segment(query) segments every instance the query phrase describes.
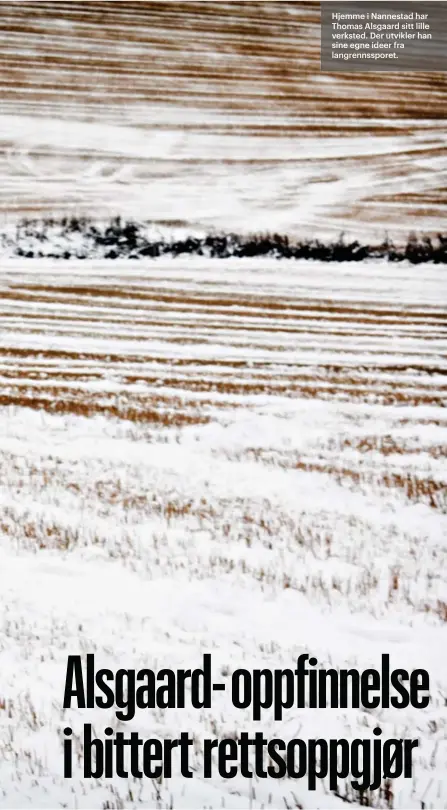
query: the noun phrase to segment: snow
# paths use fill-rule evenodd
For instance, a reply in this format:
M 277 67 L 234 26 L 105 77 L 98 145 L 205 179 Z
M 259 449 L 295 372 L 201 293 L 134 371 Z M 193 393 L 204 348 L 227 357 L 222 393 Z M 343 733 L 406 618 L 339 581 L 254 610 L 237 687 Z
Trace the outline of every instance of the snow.
M 323 780 L 311 794 L 300 780 L 202 779 L 204 739 L 261 729 L 268 737 L 369 737 L 379 723 L 384 737 L 419 737 L 412 780 L 396 780 L 391 801 L 376 794 L 370 805 L 395 810 L 447 808 L 446 399 L 446 268 L 376 261 L 343 265 L 267 260 L 186 258 L 133 261 L 11 260 L 8 244 L 21 217 L 91 216 L 99 222 L 117 214 L 145 222 L 149 238 L 166 240 L 223 231 L 285 233 L 293 238 L 358 238 L 363 244 L 406 240 L 410 231 L 440 233 L 445 211 L 446 142 L 442 80 L 438 74 L 375 74 L 375 81 L 319 72 L 320 26 L 318 3 L 243 4 L 3 4 L 0 37 L 2 60 L 0 127 L 0 692 L 0 808 L 219 808 L 257 810 L 337 808 L 360 801 L 344 782 L 337 797 Z M 427 710 L 289 710 L 279 722 L 267 711 L 260 722 L 232 706 L 226 693 L 215 692 L 211 709 L 146 710 L 124 725 L 111 710 L 62 709 L 67 655 L 94 652 L 98 668 L 195 668 L 210 651 L 215 674 L 227 681 L 236 667 L 289 667 L 305 651 L 325 666 L 379 667 L 381 654 L 389 651 L 393 666 L 429 670 L 432 700 Z M 171 739 L 185 729 L 194 737 L 194 778 L 162 780 L 83 779 L 80 734 L 88 721 L 100 737 L 106 726 Z M 73 780 L 63 779 L 62 729 L 73 727 L 76 751 Z M 57 225 L 47 229 L 49 249 L 82 249 L 82 235 L 71 233 L 66 245 Z
M 65 266 L 47 261 L 3 261 L 1 270 L 0 549 L 1 646 L 0 773 L 1 807 L 224 807 L 229 808 L 340 807 L 345 803 L 321 782 L 313 794 L 298 780 L 202 779 L 203 739 L 259 729 L 268 737 L 369 737 L 378 723 L 387 737 L 419 737 L 413 780 L 395 780 L 394 808 L 446 807 L 446 680 L 445 561 L 446 333 L 442 310 L 445 273 L 442 268 L 377 263 L 329 268 L 319 263 L 190 259 L 138 262 L 70 262 Z M 426 668 L 430 675 L 432 701 L 427 710 L 288 710 L 278 722 L 268 710 L 256 724 L 248 711 L 233 708 L 226 693 L 214 693 L 212 709 L 140 710 L 132 721 L 118 723 L 112 710 L 62 710 L 67 654 L 94 652 L 97 668 L 200 667 L 204 651 L 213 653 L 213 672 L 225 680 L 237 667 L 288 667 L 303 651 L 316 656 L 321 666 L 380 667 L 380 656 L 388 651 L 393 667 Z M 61 729 L 70 724 L 76 737 L 88 721 L 100 737 L 105 726 L 168 739 L 186 730 L 194 737 L 194 779 L 171 778 L 163 781 L 85 780 L 77 763 L 71 781 L 63 779 Z M 159 415 L 150 422 L 142 418 L 147 410 Z M 182 414 L 192 418 L 184 425 L 174 422 Z

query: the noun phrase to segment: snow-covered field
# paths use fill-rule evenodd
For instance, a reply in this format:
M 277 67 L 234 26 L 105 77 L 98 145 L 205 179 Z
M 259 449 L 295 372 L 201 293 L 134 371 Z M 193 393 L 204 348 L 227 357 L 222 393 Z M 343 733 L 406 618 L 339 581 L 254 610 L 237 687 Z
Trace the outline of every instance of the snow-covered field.
M 413 780 L 395 780 L 392 797 L 373 796 L 374 807 L 440 808 L 447 807 L 446 697 L 447 693 L 446 488 L 447 425 L 445 268 L 371 262 L 360 266 L 260 260 L 165 259 L 152 262 L 2 262 L 0 277 L 0 661 L 0 807 L 327 808 L 345 804 L 321 783 L 313 794 L 297 781 L 201 779 L 202 739 L 258 728 L 270 737 L 369 737 L 378 722 L 387 736 L 420 737 Z M 203 652 L 212 652 L 216 673 L 225 679 L 239 666 L 290 667 L 301 652 L 313 653 L 322 665 L 379 667 L 381 653 L 390 652 L 393 667 L 428 668 L 433 702 L 427 710 L 288 710 L 280 723 L 269 713 L 256 725 L 222 693 L 214 694 L 212 711 L 187 709 L 138 712 L 133 722 L 117 724 L 113 710 L 62 710 L 67 654 L 95 652 L 98 667 L 200 667 Z M 182 729 L 194 734 L 195 778 L 162 781 L 83 780 L 76 764 L 72 781 L 62 779 L 62 729 L 69 723 L 77 735 L 88 720 L 101 737 L 106 726 L 138 730 L 142 736 L 176 737 Z M 346 800 L 359 801 L 347 786 L 341 785 Z
M 0 2 L 0 49 L 2 56 L 0 127 L 0 212 L 7 220 L 25 214 L 86 213 L 95 217 L 116 214 L 191 228 L 258 231 L 275 230 L 295 236 L 337 236 L 343 229 L 355 238 L 381 240 L 386 230 L 393 239 L 405 239 L 411 229 L 434 233 L 441 228 L 446 209 L 446 74 L 425 72 L 325 73 L 320 72 L 320 4 L 312 0 L 301 2 L 184 2 L 180 3 L 78 2 Z
M 410 230 L 435 234 L 445 230 L 446 192 L 445 73 L 324 74 L 319 65 L 320 15 L 319 2 L 44 2 L 0 2 L 1 103 L 0 118 L 0 287 L 0 808 L 248 808 L 334 808 L 361 801 L 344 779 L 336 797 L 322 781 L 313 794 L 298 780 L 202 779 L 203 740 L 261 728 L 269 738 L 369 737 L 378 722 L 387 737 L 419 738 L 413 780 L 397 780 L 389 791 L 366 798 L 370 806 L 422 810 L 447 807 L 447 607 L 446 566 L 447 344 L 445 267 L 370 262 L 342 265 L 266 260 L 159 259 L 155 262 L 10 260 L 7 249 L 19 218 L 88 215 L 98 222 L 116 214 L 146 222 L 155 235 L 282 232 L 292 238 L 336 238 L 342 230 L 365 243 L 406 240 Z M 212 652 L 215 677 L 226 681 L 237 667 L 293 667 L 301 652 L 315 654 L 321 666 L 379 668 L 381 654 L 390 653 L 392 667 L 425 668 L 430 672 L 432 701 L 428 710 L 289 710 L 279 722 L 267 711 L 257 726 L 220 691 L 213 695 L 213 708 L 138 712 L 133 722 L 119 724 L 112 710 L 62 710 L 67 655 L 95 652 L 97 667 L 171 669 L 200 667 L 203 652 Z M 91 721 L 99 738 L 106 727 L 173 739 L 183 730 L 194 735 L 194 779 L 134 780 L 83 780 L 80 735 L 84 723 Z M 76 759 L 72 780 L 63 779 L 62 735 L 67 724 L 74 728 Z

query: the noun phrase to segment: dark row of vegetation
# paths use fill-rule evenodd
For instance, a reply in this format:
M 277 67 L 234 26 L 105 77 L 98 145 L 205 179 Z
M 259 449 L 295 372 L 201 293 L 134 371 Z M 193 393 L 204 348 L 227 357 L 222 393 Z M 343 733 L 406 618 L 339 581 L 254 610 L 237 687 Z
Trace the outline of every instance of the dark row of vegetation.
M 67 218 L 59 220 L 23 220 L 16 227 L 15 235 L 2 238 L 3 244 L 8 246 L 15 255 L 28 258 L 83 259 L 98 257 L 111 259 L 190 255 L 218 258 L 263 256 L 276 258 L 309 259 L 331 262 L 360 261 L 372 258 L 393 261 L 407 260 L 415 264 L 424 262 L 447 263 L 447 236 L 440 234 L 435 237 L 411 234 L 404 245 L 397 246 L 387 238 L 379 245 L 362 244 L 357 241 L 347 241 L 343 234 L 335 241 L 324 243 L 317 239 L 292 241 L 286 236 L 275 234 L 246 235 L 228 234 L 212 234 L 202 237 L 191 236 L 179 239 L 155 238 L 149 235 L 149 225 L 123 220 L 118 217 L 102 225 L 85 218 Z

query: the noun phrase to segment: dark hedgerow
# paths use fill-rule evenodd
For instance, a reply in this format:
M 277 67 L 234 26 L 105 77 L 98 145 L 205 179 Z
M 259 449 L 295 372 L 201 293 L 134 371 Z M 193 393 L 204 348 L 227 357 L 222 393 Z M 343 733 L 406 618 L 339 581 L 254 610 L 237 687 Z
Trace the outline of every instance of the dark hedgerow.
M 343 234 L 336 241 L 324 243 L 317 239 L 292 242 L 287 236 L 275 234 L 239 235 L 234 233 L 224 234 L 210 234 L 204 237 L 190 236 L 179 239 L 155 238 L 148 235 L 150 223 L 139 223 L 115 218 L 104 224 L 98 223 L 86 218 L 71 217 L 59 219 L 23 220 L 17 225 L 13 236 L 4 234 L 0 239 L 4 249 L 14 255 L 29 258 L 79 259 L 96 258 L 112 259 L 191 255 L 218 258 L 263 256 L 276 258 L 303 259 L 313 259 L 328 262 L 362 261 L 366 259 L 386 259 L 390 261 L 408 260 L 415 265 L 424 262 L 447 263 L 447 236 L 439 234 L 434 238 L 424 235 L 420 237 L 410 234 L 405 245 L 396 246 L 387 238 L 379 245 L 362 244 L 357 241 L 346 241 Z

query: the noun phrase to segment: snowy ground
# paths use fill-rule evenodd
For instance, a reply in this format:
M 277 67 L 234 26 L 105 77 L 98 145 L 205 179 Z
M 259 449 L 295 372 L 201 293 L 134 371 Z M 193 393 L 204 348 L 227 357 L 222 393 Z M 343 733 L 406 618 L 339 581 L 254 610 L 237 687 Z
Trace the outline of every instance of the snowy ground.
M 330 808 L 344 805 L 324 784 L 312 795 L 298 781 L 201 780 L 202 740 L 253 728 L 248 713 L 231 708 L 227 695 L 215 694 L 212 710 L 140 711 L 128 726 L 146 736 L 176 736 L 183 729 L 194 734 L 195 779 L 166 779 L 162 784 L 82 779 L 78 768 L 71 783 L 63 780 L 61 730 L 69 722 L 77 733 L 91 719 L 99 736 L 107 725 L 118 727 L 112 710 L 61 710 L 67 654 L 95 652 L 98 667 L 198 667 L 203 652 L 212 651 L 215 670 L 226 678 L 237 666 L 290 666 L 302 651 L 316 655 L 321 665 L 379 667 L 381 653 L 388 652 L 395 667 L 428 668 L 433 702 L 426 711 L 288 711 L 279 723 L 268 713 L 258 726 L 270 737 L 369 736 L 378 722 L 388 736 L 420 737 L 413 780 L 396 781 L 391 806 L 396 808 L 447 807 L 446 757 L 447 627 L 445 544 L 446 371 L 445 268 L 369 263 L 356 267 L 270 261 L 178 259 L 143 263 L 3 262 L 0 277 L 0 662 L 0 807 L 125 807 Z M 374 796 L 374 806 L 385 806 L 385 800 Z
M 0 49 L 5 63 L 1 79 L 0 142 L 0 216 L 9 221 L 28 214 L 86 213 L 94 217 L 116 214 L 187 228 L 282 232 L 293 236 L 330 238 L 345 230 L 352 237 L 379 242 L 387 231 L 393 239 L 405 240 L 410 230 L 436 233 L 445 224 L 446 190 L 445 74 L 417 72 L 322 73 L 320 69 L 320 10 L 318 2 L 145 3 L 52 2 L 10 3 L 0 1 Z
M 344 805 L 323 783 L 313 795 L 300 783 L 200 779 L 204 737 L 230 735 L 253 728 L 247 713 L 232 709 L 226 694 L 215 693 L 212 709 L 139 713 L 129 726 L 145 736 L 176 737 L 182 729 L 194 734 L 195 779 L 140 783 L 83 781 L 78 767 L 71 782 L 63 780 L 61 732 L 70 723 L 77 734 L 90 719 L 100 737 L 106 725 L 118 726 L 112 711 L 62 711 L 66 655 L 95 651 L 98 667 L 199 667 L 203 652 L 211 650 L 217 674 L 226 679 L 237 666 L 292 666 L 298 654 L 312 651 L 322 665 L 379 666 L 381 654 L 388 651 L 395 666 L 429 669 L 433 699 L 428 711 L 305 711 L 287 713 L 280 723 L 267 714 L 259 726 L 269 737 L 368 737 L 378 721 L 387 736 L 420 737 L 413 780 L 394 784 L 393 797 L 372 796 L 373 806 L 424 809 L 447 807 L 445 514 L 446 400 L 445 268 L 371 263 L 356 267 L 268 261 L 161 260 L 154 263 L 15 261 L 0 261 L 0 807 L 147 808 L 330 808 Z M 7 233 L 22 216 L 89 214 L 97 219 L 114 213 L 151 221 L 156 232 L 279 231 L 294 237 L 333 237 L 343 230 L 363 241 L 406 238 L 410 230 L 441 232 L 446 205 L 445 74 L 324 74 L 319 71 L 319 3 L 7 3 L 0 0 L 1 104 L 0 119 L 0 230 Z M 345 784 L 340 787 L 346 801 L 359 801 Z

